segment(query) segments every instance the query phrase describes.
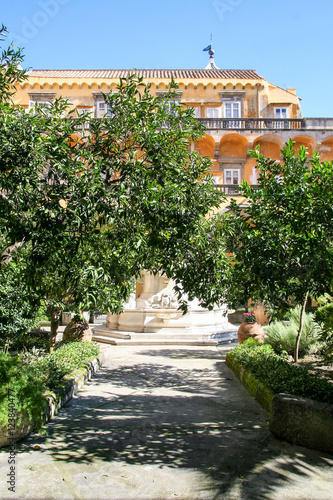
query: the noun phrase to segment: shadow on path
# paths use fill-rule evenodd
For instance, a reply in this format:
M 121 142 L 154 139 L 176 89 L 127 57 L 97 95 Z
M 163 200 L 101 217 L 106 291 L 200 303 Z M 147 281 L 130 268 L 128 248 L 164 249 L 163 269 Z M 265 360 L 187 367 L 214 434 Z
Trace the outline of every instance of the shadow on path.
M 328 500 L 329 482 L 333 480 L 332 470 L 333 457 L 277 441 L 270 434 L 267 427 L 268 416 L 241 385 L 223 361 L 221 353 L 215 348 L 142 349 L 135 346 L 111 350 L 109 361 L 89 384 L 48 426 L 48 438 L 38 437 L 38 442 L 48 445 L 38 453 L 49 451 L 54 459 L 65 464 L 92 464 L 100 461 L 117 466 L 140 466 L 144 475 L 144 466 L 151 465 L 163 469 L 198 471 L 208 478 L 210 487 L 200 496 L 178 498 L 251 498 L 255 499 L 306 498 Z M 35 437 L 29 437 L 19 445 L 21 452 L 28 449 Z M 309 486 L 310 482 L 320 496 L 313 496 Z M 172 498 L 168 496 L 153 496 L 144 498 Z

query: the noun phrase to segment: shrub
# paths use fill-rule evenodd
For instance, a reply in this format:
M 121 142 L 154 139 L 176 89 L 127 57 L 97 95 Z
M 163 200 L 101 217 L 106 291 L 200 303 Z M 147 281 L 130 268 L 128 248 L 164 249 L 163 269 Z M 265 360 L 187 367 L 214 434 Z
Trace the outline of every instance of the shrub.
M 315 319 L 317 322 L 322 324 L 322 326 L 325 339 L 329 334 L 333 332 L 333 302 L 330 301 L 323 305 L 318 307 L 315 313 Z
M 315 314 L 315 320 L 319 323 L 321 323 L 322 329 L 322 337 L 324 344 L 321 352 L 325 360 L 329 362 L 333 362 L 333 299 L 330 295 L 326 294 L 324 296 L 319 298 L 318 301 L 321 305 L 316 309 Z
M 21 278 L 20 269 L 20 262 L 17 255 L 17 263 L 13 259 L 7 264 L 0 267 L 0 348 L 6 345 L 13 350 L 19 350 L 27 344 L 28 348 L 31 344 L 31 337 L 30 344 L 27 338 L 31 329 L 35 324 L 38 313 L 39 306 L 38 302 L 27 289 Z
M 230 358 L 249 370 L 262 382 L 275 393 L 285 393 L 308 398 L 323 402 L 333 403 L 333 384 L 327 381 L 309 374 L 306 368 L 289 364 L 287 360 L 282 356 L 276 354 L 270 345 L 258 345 L 250 338 L 243 344 L 236 347 L 227 354 Z
M 63 377 L 72 373 L 77 369 L 81 368 L 99 354 L 99 346 L 95 343 L 88 343 L 74 342 L 59 346 L 53 353 L 43 356 L 36 350 L 29 354 L 24 354 L 16 356 L 0 352 L 0 428 L 7 425 L 8 419 L 8 387 L 14 395 L 15 407 L 19 414 L 25 411 L 34 419 L 37 429 L 42 425 L 44 412 L 47 405 L 45 394 L 60 389 L 63 383 Z
M 277 354 L 281 353 L 284 351 L 291 355 L 293 354 L 297 335 L 299 327 L 300 307 L 297 307 L 288 312 L 289 325 L 282 321 L 275 321 L 265 328 L 266 333 L 265 342 L 271 346 Z M 302 335 L 300 343 L 299 354 L 301 357 L 307 354 L 312 354 L 318 351 L 322 346 L 322 338 L 321 340 L 322 331 L 321 326 L 315 322 L 313 313 L 306 313 L 304 316 L 304 323 Z

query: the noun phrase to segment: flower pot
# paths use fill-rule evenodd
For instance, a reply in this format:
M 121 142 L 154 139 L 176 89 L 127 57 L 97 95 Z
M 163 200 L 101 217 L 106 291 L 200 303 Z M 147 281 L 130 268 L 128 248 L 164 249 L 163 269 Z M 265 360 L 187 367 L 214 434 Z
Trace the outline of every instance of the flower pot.
M 238 338 L 239 343 L 242 344 L 243 342 L 249 338 L 252 338 L 256 341 L 260 343 L 264 343 L 264 330 L 260 324 L 256 322 L 252 322 L 250 323 L 246 322 L 242 322 L 237 332 Z
M 63 336 L 63 340 L 80 340 L 83 342 L 91 342 L 92 338 L 92 332 L 89 325 L 86 321 L 76 321 L 78 322 L 71 321 L 65 328 Z

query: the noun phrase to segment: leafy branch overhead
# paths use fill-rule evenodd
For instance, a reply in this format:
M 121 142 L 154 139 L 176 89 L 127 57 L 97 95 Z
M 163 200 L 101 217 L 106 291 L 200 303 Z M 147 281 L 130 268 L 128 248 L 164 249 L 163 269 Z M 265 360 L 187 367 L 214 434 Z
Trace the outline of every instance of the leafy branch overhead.
M 173 82 L 164 96 L 153 96 L 148 85 L 134 75 L 120 82 L 116 92 L 103 96 L 111 114 L 100 121 L 83 115 L 77 118 L 66 101 L 57 100 L 46 109 L 38 106 L 27 113 L 25 109 L 13 106 L 9 99 L 15 83 L 25 76 L 17 66 L 20 55 L 7 50 L 8 68 L 16 68 L 13 74 L 2 65 L 2 92 L 7 98 L 1 102 L 0 125 L 0 212 L 1 252 L 8 261 L 16 255 L 24 255 L 20 270 L 21 278 L 34 295 L 49 301 L 55 317 L 64 303 L 78 310 L 104 308 L 117 313 L 131 292 L 134 278 L 138 277 L 142 269 L 160 271 L 176 279 L 177 285 L 209 306 L 222 299 L 225 280 L 223 270 L 228 264 L 222 247 L 212 238 L 220 233 L 219 220 L 207 221 L 208 212 L 221 204 L 222 195 L 216 190 L 209 172 L 210 160 L 190 151 L 191 141 L 197 141 L 205 131 L 189 110 L 178 103 L 177 87 Z

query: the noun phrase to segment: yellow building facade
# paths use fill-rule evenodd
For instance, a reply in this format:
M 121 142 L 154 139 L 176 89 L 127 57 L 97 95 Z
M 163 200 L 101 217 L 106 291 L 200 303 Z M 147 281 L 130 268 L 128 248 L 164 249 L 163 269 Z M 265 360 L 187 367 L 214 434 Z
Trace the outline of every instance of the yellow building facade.
M 319 151 L 322 160 L 333 160 L 333 119 L 325 118 L 303 118 L 300 100 L 293 88 L 283 89 L 271 84 L 254 70 L 229 70 L 217 68 L 211 56 L 211 64 L 204 69 L 108 70 L 33 70 L 28 73 L 28 80 L 16 86 L 15 103 L 23 106 L 28 110 L 37 103 L 44 105 L 59 97 L 65 98 L 79 113 L 88 113 L 97 118 L 101 118 L 108 112 L 102 94 L 115 91 L 120 79 L 134 73 L 143 78 L 144 83 L 151 82 L 151 92 L 156 95 L 165 93 L 172 77 L 179 86 L 179 99 L 185 105 L 193 108 L 196 118 L 205 124 L 206 130 L 205 136 L 191 148 L 212 159 L 212 173 L 215 183 L 229 195 L 237 194 L 237 185 L 244 179 L 254 186 L 257 182 L 257 174 L 254 161 L 247 152 L 259 145 L 261 152 L 266 156 L 280 161 L 280 150 L 288 139 L 292 138 L 296 143 L 296 148 L 303 144 L 308 148 L 309 156 L 315 150 Z

